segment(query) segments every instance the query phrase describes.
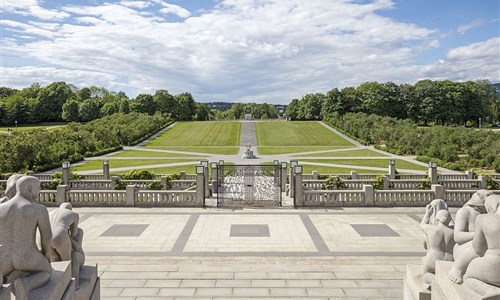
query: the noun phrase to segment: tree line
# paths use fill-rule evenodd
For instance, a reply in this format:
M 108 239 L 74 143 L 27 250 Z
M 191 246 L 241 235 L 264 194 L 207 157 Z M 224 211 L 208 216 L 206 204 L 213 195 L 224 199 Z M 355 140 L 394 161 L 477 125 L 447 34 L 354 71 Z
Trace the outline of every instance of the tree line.
M 42 171 L 59 167 L 63 161 L 75 162 L 81 160 L 85 157 L 100 155 L 120 149 L 122 145 L 131 145 L 136 144 L 157 132 L 172 122 L 169 118 L 166 118 L 160 114 L 150 115 L 143 113 L 132 112 L 128 114 L 117 113 L 84 124 L 73 123 L 55 130 L 50 131 L 41 129 L 32 131 L 15 131 L 10 135 L 0 137 L 0 172 L 17 172 L 29 170 Z
M 350 113 L 362 112 L 368 114 L 372 114 L 400 119 L 409 119 L 418 124 L 427 125 L 431 124 L 448 125 L 473 125 L 477 126 L 481 117 L 483 122 L 500 122 L 500 98 L 495 95 L 496 89 L 487 81 L 471 81 L 463 82 L 422 80 L 414 84 L 402 84 L 398 85 L 392 82 L 381 83 L 375 82 L 366 82 L 356 87 L 335 88 L 324 94 L 320 93 L 308 94 L 299 99 L 292 99 L 286 110 L 286 115 L 293 120 L 318 120 L 327 118 L 335 112 L 341 116 Z

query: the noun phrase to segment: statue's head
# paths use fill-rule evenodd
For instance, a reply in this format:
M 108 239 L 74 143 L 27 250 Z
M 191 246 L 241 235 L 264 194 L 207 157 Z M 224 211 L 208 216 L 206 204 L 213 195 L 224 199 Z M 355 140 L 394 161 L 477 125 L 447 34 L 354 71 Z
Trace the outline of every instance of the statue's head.
M 493 194 L 489 196 L 488 196 L 485 201 L 485 206 L 487 213 L 492 214 L 493 214 L 497 213 L 500 205 L 500 195 L 497 195 Z
M 485 199 L 492 194 L 489 190 L 481 189 L 474 193 L 470 200 L 465 204 L 469 206 L 470 206 L 484 214 Z
M 66 203 L 62 203 L 59 207 L 61 209 L 65 209 L 72 210 L 72 205 L 70 203 L 64 202 Z
M 17 193 L 21 195 L 22 197 L 33 200 L 38 198 L 40 190 L 40 181 L 36 177 L 30 176 L 23 176 L 17 181 L 16 185 Z
M 451 216 L 449 211 L 447 210 L 441 209 L 443 210 L 439 210 L 436 214 L 436 220 L 439 224 L 440 223 L 447 225 L 449 224 L 451 220 Z
M 440 209 L 448 210 L 448 207 L 446 203 L 443 199 L 435 199 L 430 203 L 432 208 L 433 206 L 436 210 L 437 211 L 442 210 Z
M 24 175 L 21 174 L 14 174 L 10 176 L 7 181 L 5 193 L 5 196 L 10 199 L 10 198 L 14 197 L 17 191 L 16 186 L 17 181 Z

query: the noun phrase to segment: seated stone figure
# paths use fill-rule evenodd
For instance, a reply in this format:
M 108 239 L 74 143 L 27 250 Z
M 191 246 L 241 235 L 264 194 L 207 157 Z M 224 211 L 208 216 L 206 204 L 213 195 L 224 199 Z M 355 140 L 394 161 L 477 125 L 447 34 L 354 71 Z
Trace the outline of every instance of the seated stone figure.
M 12 175 L 8 178 L 6 186 L 5 195 L 4 197 L 0 199 L 0 203 L 3 203 L 7 201 L 15 196 L 17 191 L 16 188 L 16 184 L 19 179 L 24 175 L 20 174 L 15 174 L 13 175 Z
M 453 247 L 455 243 L 453 236 L 453 227 L 449 224 L 453 221 L 448 210 L 442 209 L 435 214 L 436 225 L 424 224 L 420 224 L 426 236 L 424 246 L 426 248 L 427 252 L 426 256 L 422 258 L 422 275 L 424 282 L 430 286 L 435 276 L 435 262 L 438 260 L 453 261 Z M 433 215 L 433 207 L 429 205 L 426 208 L 426 217 L 423 218 L 423 223 L 427 216 Z
M 40 189 L 40 183 L 37 178 L 30 176 L 23 176 L 16 182 L 16 195 L 8 201 L 0 204 L 0 243 L 3 247 L 0 247 L 0 273 L 5 281 L 13 284 L 16 299 L 28 299 L 30 290 L 42 286 L 50 279 L 52 271 L 49 259 L 51 248 L 52 233 L 47 209 L 42 205 L 36 202 Z M 41 244 L 41 251 L 37 248 L 36 239 L 37 228 L 40 232 Z
M 72 268 L 72 275 L 75 279 L 76 288 L 78 289 L 79 285 L 79 271 L 85 260 L 84 253 L 82 249 L 83 231 L 78 227 L 79 219 L 79 215 L 72 211 L 72 207 L 70 203 L 62 203 L 59 207 L 59 209 L 54 210 L 49 213 L 50 221 L 53 235 L 52 244 L 52 248 L 55 250 L 51 259 L 51 261 L 67 261 L 71 260 Z
M 475 227 L 476 231 L 473 239 L 471 248 L 476 257 L 472 260 L 468 266 L 464 276 L 467 284 L 472 289 L 477 286 L 474 282 L 475 280 L 495 286 L 500 288 L 500 199 L 500 195 L 491 195 L 486 198 L 485 203 L 487 214 L 481 215 L 477 217 Z M 494 290 L 498 293 L 498 289 Z M 500 293 L 496 295 L 500 297 Z M 487 293 L 489 291 L 482 291 Z M 465 249 L 463 253 L 465 254 Z
M 486 212 L 484 205 L 485 198 L 493 194 L 486 190 L 478 190 L 462 208 L 457 211 L 454 235 L 455 242 L 457 243 L 454 248 L 454 252 L 453 252 L 455 261 L 448 275 L 451 281 L 460 285 L 463 281 L 463 276 L 471 260 L 477 257 L 472 248 L 471 242 L 474 236 L 475 226 L 475 221 L 478 216 Z

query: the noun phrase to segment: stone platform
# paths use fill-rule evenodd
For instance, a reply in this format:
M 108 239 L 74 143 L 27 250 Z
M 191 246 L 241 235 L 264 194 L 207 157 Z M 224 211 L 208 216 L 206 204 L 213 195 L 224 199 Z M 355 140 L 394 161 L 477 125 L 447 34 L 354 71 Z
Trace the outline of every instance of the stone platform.
M 204 209 L 164 208 L 74 208 L 80 215 L 80 226 L 85 232 L 84 246 L 87 264 L 99 263 L 99 271 L 102 299 L 234 299 L 263 298 L 290 299 L 399 299 L 403 298 L 403 280 L 407 264 L 418 264 L 425 253 L 421 244 L 420 220 L 422 208 L 369 208 L 299 209 L 250 209 L 234 210 L 211 208 Z

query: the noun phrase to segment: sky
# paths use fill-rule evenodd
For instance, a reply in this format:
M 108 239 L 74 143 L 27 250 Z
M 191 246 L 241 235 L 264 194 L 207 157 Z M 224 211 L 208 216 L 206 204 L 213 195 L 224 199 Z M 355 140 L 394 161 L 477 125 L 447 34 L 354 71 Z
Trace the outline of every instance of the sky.
M 308 93 L 325 93 L 335 87 L 357 86 L 366 81 L 413 83 L 423 79 L 463 81 L 487 79 L 493 83 L 500 82 L 500 9 L 498 0 L 137 0 L 46 0 L 0 0 L 1 12 L 0 86 L 23 88 L 35 82 L 46 85 L 56 81 L 64 81 L 79 87 L 96 86 L 115 91 L 123 91 L 130 97 L 164 88 L 173 94 L 190 92 L 198 102 L 222 101 L 285 104 Z

